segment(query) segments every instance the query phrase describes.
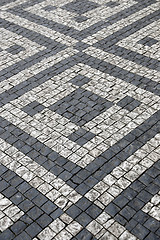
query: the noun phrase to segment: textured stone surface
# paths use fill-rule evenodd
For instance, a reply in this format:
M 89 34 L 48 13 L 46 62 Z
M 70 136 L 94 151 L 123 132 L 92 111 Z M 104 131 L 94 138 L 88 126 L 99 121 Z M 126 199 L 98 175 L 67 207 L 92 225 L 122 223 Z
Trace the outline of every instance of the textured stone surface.
M 160 239 L 160 132 L 160 76 L 159 72 L 160 46 L 160 36 L 159 25 L 160 21 L 159 0 L 124 0 L 120 1 L 100 0 L 33 0 L 1 0 L 0 5 L 0 25 L 1 29 L 0 54 L 0 240 L 98 240 L 156 240 Z

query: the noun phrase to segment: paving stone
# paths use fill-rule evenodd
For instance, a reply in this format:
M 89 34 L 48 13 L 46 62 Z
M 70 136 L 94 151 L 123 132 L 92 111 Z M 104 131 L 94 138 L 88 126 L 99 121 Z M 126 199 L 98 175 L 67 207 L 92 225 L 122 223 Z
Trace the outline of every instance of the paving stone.
M 120 5 L 118 4 L 120 3 L 113 1 L 108 1 L 110 2 L 106 3 L 106 6 L 109 7 L 113 8 Z
M 88 20 L 88 18 L 84 16 L 80 16 L 82 15 L 75 17 L 74 20 L 79 23 L 81 23 L 87 20 Z
M 159 238 L 160 237 L 152 233 L 151 233 L 144 239 L 148 240 L 151 239 L 152 240 L 153 239 L 158 240 Z
M 76 206 L 71 206 L 66 212 L 68 215 L 74 219 L 75 218 L 83 211 L 79 210 L 81 209 Z
M 159 121 L 160 117 L 159 50 L 159 2 L 155 0 L 115 1 L 78 0 L 64 1 L 39 0 L 29 1 L 1 0 L 0 5 L 1 18 L 0 67 L 0 216 L 0 240 L 28 240 L 63 239 L 68 240 L 137 239 L 142 240 L 159 239 L 159 208 L 158 204 L 160 179 L 159 177 L 160 163 L 159 157 L 160 127 Z
M 84 227 L 89 224 L 92 220 L 92 218 L 84 212 L 82 212 L 75 220 L 77 221 Z
M 79 240 L 84 238 L 85 236 L 86 240 L 92 239 L 92 234 L 88 231 L 85 229 L 83 230 L 77 235 L 77 239 Z
M 144 239 L 147 235 L 149 232 L 147 229 L 140 224 L 138 224 L 132 231 L 133 234 L 134 232 L 136 236 L 140 239 Z
M 15 239 L 18 240 L 31 240 L 31 237 L 25 232 L 20 233 Z
M 7 52 L 15 55 L 19 53 L 20 52 L 25 50 L 25 48 L 23 48 L 23 47 L 16 44 L 14 45 L 13 45 L 7 49 L 6 50 Z
M 24 193 L 24 196 L 28 197 L 27 198 L 31 200 L 36 197 L 39 193 L 36 189 L 32 188 L 28 190 L 28 191 Z
M 51 12 L 49 11 L 52 11 L 56 9 L 56 6 L 51 5 L 47 5 L 47 6 L 43 8 L 43 10 Z
M 75 142 L 81 146 L 82 146 L 95 137 L 95 135 L 94 134 L 90 132 L 85 130 L 86 129 L 81 128 L 79 129 L 71 134 L 71 135 L 68 136 L 69 139 Z
M 137 42 L 140 44 L 146 45 L 151 47 L 152 45 L 157 43 L 159 41 L 155 39 L 147 36 L 147 37 L 144 38 Z
M 33 207 L 31 206 L 34 206 L 32 202 L 29 200 L 25 200 L 19 204 L 19 206 L 23 211 L 27 211 L 31 208 Z
M 80 0 L 82 1 L 76 1 L 78 0 L 74 1 L 63 6 L 63 8 L 67 10 L 73 12 L 71 11 L 78 13 L 78 14 L 82 14 L 87 12 L 93 9 L 98 7 L 99 5 L 97 3 L 90 1 L 86 0 L 88 1 Z
M 79 125 L 83 125 L 94 118 L 95 117 L 104 112 L 104 111 L 112 106 L 112 103 L 100 97 L 99 96 L 95 103 L 94 101 L 93 101 L 89 98 L 92 94 L 93 96 L 96 95 L 89 91 L 85 91 L 81 89 L 77 89 L 79 90 L 76 90 L 66 97 L 59 101 L 58 101 L 50 107 L 51 110 L 56 112 L 59 114 L 63 115 L 65 112 L 70 113 L 71 113 L 71 117 L 69 117 L 69 119 L 70 121 Z M 85 115 L 81 117 L 78 110 L 81 110 L 80 106 L 77 105 L 77 103 L 83 103 L 85 108 L 86 107 L 91 106 L 91 109 L 90 114 L 85 114 Z M 72 107 L 72 103 L 76 105 L 76 107 Z M 96 107 L 100 107 L 101 110 L 97 110 Z M 66 103 L 67 101 L 69 105 L 68 104 L 66 108 L 65 102 Z M 84 122 L 83 124 L 79 121 L 83 120 Z M 61 106 L 60 110 L 59 108 L 59 106 Z M 62 112 L 61 110 L 62 108 L 63 110 Z
M 120 211 L 120 214 L 128 220 L 130 220 L 132 216 L 137 212 L 130 207 L 126 206 L 123 210 Z
M 26 224 L 21 221 L 17 221 L 11 228 L 11 229 L 14 233 L 14 234 L 18 235 L 20 233 L 25 229 L 26 225 Z
M 63 214 L 63 211 L 59 208 L 55 210 L 50 216 L 55 220 L 56 219 Z
M 38 224 L 34 223 L 31 224 L 31 225 L 26 228 L 26 231 L 30 237 L 34 238 L 42 229 L 43 228 L 40 228 Z
M 112 216 L 115 216 L 120 210 L 120 208 L 115 205 L 116 204 L 111 203 L 106 207 L 105 211 Z M 120 215 L 125 216 L 123 214 Z
M 32 218 L 33 220 L 37 220 L 35 219 L 39 218 L 40 215 L 42 215 L 43 211 L 42 211 L 37 207 L 33 207 L 32 209 L 27 212 L 27 213 L 31 219 Z
M 52 222 L 52 218 L 50 218 L 47 214 L 43 214 L 42 216 L 38 218 L 37 223 L 43 228 L 47 227 L 46 226 Z
M 4 240 L 10 240 L 14 238 L 14 234 L 8 229 L 7 230 L 1 233 L 1 239 Z
M 93 205 L 91 205 L 86 211 L 86 212 L 90 217 L 94 219 L 99 215 L 100 215 L 100 214 L 102 211 L 100 208 Z
M 46 108 L 44 106 L 36 101 L 31 102 L 33 103 L 27 104 L 24 108 L 23 106 L 22 110 L 31 116 L 34 116 L 35 114 L 40 112 L 44 110 Z
M 50 214 L 51 213 L 57 208 L 55 204 L 54 205 L 51 201 L 47 201 L 41 208 L 45 213 Z
M 84 211 L 92 204 L 89 200 L 84 197 L 80 199 L 76 204 L 78 207 Z
M 45 196 L 41 195 L 37 195 L 32 201 L 39 207 L 43 205 L 44 203 L 48 201 L 48 200 Z

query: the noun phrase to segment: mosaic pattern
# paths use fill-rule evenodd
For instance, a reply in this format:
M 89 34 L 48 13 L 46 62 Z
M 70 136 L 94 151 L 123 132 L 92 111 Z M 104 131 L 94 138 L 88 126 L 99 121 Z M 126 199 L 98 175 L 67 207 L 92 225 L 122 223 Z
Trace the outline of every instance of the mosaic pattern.
M 0 29 L 1 33 L 0 48 L 0 240 L 143 240 L 160 240 L 160 76 L 159 72 L 160 46 L 160 33 L 159 29 L 160 19 L 159 0 L 65 0 L 0 0 Z

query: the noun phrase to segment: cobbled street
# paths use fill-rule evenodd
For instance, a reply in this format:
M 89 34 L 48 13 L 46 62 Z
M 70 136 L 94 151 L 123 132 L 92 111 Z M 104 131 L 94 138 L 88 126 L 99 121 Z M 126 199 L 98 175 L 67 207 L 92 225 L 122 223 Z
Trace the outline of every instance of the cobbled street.
M 0 0 L 0 240 L 156 240 L 160 240 L 160 72 L 160 0 Z

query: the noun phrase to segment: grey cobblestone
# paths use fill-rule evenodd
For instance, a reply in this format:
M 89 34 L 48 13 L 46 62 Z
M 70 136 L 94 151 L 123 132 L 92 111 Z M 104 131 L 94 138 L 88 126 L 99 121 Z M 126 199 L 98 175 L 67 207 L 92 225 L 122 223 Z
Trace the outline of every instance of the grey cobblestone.
M 160 200 L 160 91 L 159 56 L 160 58 L 159 0 L 125 0 L 121 1 L 101 0 L 53 0 L 1 0 L 0 5 L 0 26 L 1 30 L 0 53 L 0 240 L 127 240 L 158 240 L 160 236 L 160 208 L 159 204 Z

